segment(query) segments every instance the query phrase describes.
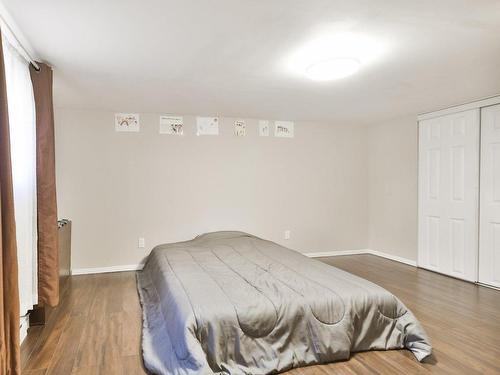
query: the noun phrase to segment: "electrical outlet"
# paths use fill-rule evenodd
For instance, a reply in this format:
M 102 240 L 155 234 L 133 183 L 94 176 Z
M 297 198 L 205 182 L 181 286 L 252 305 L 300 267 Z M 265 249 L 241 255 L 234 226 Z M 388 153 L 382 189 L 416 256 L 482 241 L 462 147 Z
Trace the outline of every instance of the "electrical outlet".
M 285 230 L 284 233 L 284 239 L 286 240 L 290 239 L 291 235 L 291 231 L 289 230 Z
M 145 239 L 141 237 L 138 240 L 138 248 L 145 248 Z

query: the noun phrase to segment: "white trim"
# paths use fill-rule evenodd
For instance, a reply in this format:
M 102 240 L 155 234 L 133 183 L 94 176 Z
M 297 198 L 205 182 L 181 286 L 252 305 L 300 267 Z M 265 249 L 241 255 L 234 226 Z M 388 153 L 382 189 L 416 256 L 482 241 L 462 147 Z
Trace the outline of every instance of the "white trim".
M 318 252 L 300 253 L 303 255 L 312 258 L 352 255 L 361 255 L 366 254 L 373 255 L 388 259 L 416 267 L 417 265 L 416 261 L 371 249 L 357 249 L 355 250 L 345 250 Z M 82 268 L 72 269 L 71 274 L 76 275 L 93 274 L 142 270 L 144 263 L 139 264 L 114 266 L 91 268 Z
M 29 325 L 29 314 L 20 317 L 20 343 L 22 344 L 25 338 L 27 337 Z
M 480 282 L 476 282 L 476 284 L 480 286 L 485 287 L 499 291 L 500 291 L 500 287 L 495 286 L 493 285 L 487 284 Z
M 303 255 L 311 258 L 315 258 L 335 256 L 358 255 L 372 255 L 405 264 L 410 266 L 417 267 L 417 263 L 416 261 L 371 249 L 360 249 L 356 250 L 345 250 L 321 252 L 300 253 Z M 133 265 L 127 265 L 92 268 L 81 268 L 72 270 L 70 275 L 98 274 L 103 273 L 118 272 L 142 270 L 144 263 Z M 29 324 L 28 316 L 24 317 L 21 317 L 21 324 L 20 328 L 21 332 L 21 344 L 27 334 L 27 331 Z M 499 288 L 489 285 L 476 282 L 477 285 L 499 290 Z M 24 318 L 26 320 L 26 324 L 22 323 Z M 426 269 L 432 272 L 436 272 L 437 271 Z M 463 280 L 469 282 L 471 281 L 465 280 Z
M 381 257 L 387 259 L 399 262 L 410 266 L 417 267 L 417 263 L 416 260 L 413 260 L 406 258 L 394 255 L 376 250 L 370 250 L 370 254 L 373 255 Z
M 443 109 L 431 112 L 422 113 L 417 116 L 417 120 L 420 121 L 434 118 L 463 111 L 485 107 L 493 105 L 500 104 L 500 95 L 485 98 L 471 102 L 453 106 Z
M 371 250 L 367 249 L 360 249 L 358 250 L 341 250 L 333 251 L 319 252 L 315 252 L 301 253 L 304 255 L 311 258 L 326 257 L 335 256 L 352 255 L 356 255 L 369 254 Z
M 355 255 L 372 255 L 395 261 L 408 265 L 415 267 L 417 267 L 417 261 L 397 256 L 387 253 L 376 250 L 370 249 L 360 249 L 358 250 L 347 250 L 335 251 L 319 252 L 303 253 L 303 255 L 313 258 L 324 257 L 336 256 Z
M 71 275 L 97 274 L 102 273 L 122 272 L 127 271 L 131 271 L 142 270 L 144 263 L 128 265 L 111 266 L 107 267 L 87 268 L 79 268 L 71 270 Z

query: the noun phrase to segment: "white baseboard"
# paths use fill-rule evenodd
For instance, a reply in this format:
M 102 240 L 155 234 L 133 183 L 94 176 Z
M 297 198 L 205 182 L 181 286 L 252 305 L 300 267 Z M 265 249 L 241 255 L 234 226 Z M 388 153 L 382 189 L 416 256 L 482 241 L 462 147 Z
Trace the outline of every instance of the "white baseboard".
M 301 253 L 304 255 L 311 258 L 325 257 L 336 256 L 351 255 L 355 255 L 370 254 L 370 250 L 368 249 L 359 249 L 357 250 L 341 250 L 333 251 L 319 252 L 315 252 Z
M 416 267 L 417 263 L 416 261 L 401 257 L 390 254 L 376 250 L 370 249 L 360 249 L 358 250 L 345 250 L 335 251 L 319 252 L 303 253 L 303 255 L 313 258 L 322 257 L 338 256 L 349 255 L 359 255 L 366 254 L 378 256 L 384 258 L 406 264 L 412 266 Z
M 127 265 L 111 266 L 107 267 L 87 268 L 79 268 L 71 270 L 71 275 L 97 274 L 102 273 L 122 272 L 127 271 L 134 271 L 143 269 L 144 264 L 140 263 L 140 264 Z
M 402 257 L 401 257 L 387 253 L 376 250 L 370 250 L 370 254 L 391 260 L 415 267 L 417 267 L 417 261 Z
M 500 287 L 495 286 L 487 284 L 482 283 L 480 282 L 476 282 L 476 284 L 480 286 L 489 288 L 500 291 Z
M 416 267 L 417 266 L 416 261 L 371 249 L 359 249 L 357 250 L 346 250 L 319 252 L 301 253 L 304 255 L 311 258 L 326 257 L 335 256 L 368 254 L 377 256 L 395 261 Z M 141 263 L 139 264 L 114 266 L 91 268 L 79 268 L 70 270 L 72 275 L 96 274 L 103 273 L 120 272 L 141 270 L 145 264 Z

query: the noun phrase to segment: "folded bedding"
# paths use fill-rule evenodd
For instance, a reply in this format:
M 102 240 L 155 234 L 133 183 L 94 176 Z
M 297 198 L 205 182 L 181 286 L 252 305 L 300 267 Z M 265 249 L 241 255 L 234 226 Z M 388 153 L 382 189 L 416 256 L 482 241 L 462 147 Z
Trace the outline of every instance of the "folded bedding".
M 428 337 L 414 315 L 393 295 L 384 289 L 366 280 L 276 244 L 242 232 L 215 232 L 199 236 L 190 241 L 157 246 L 151 253 L 137 279 L 138 290 L 143 310 L 143 324 L 142 347 L 145 366 L 153 373 L 162 375 L 221 374 L 266 374 L 279 372 L 297 367 L 348 359 L 352 352 L 408 348 L 419 361 L 431 354 L 431 347 Z

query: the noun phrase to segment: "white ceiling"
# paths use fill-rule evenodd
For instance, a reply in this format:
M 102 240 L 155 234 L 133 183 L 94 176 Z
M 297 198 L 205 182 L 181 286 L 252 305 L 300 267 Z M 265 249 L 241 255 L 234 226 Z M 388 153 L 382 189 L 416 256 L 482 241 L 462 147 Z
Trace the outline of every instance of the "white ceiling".
M 350 124 L 370 124 L 405 115 L 414 114 L 500 93 L 500 1 L 488 0 L 362 0 L 352 1 L 318 0 L 59 0 L 4 0 L 4 4 L 39 56 L 55 68 L 55 106 L 137 112 L 157 112 L 296 120 L 327 121 Z M 338 81 L 316 82 L 292 73 L 286 66 L 288 57 L 302 45 L 325 33 L 349 32 L 364 35 L 384 45 L 382 56 L 367 64 L 355 75 Z

